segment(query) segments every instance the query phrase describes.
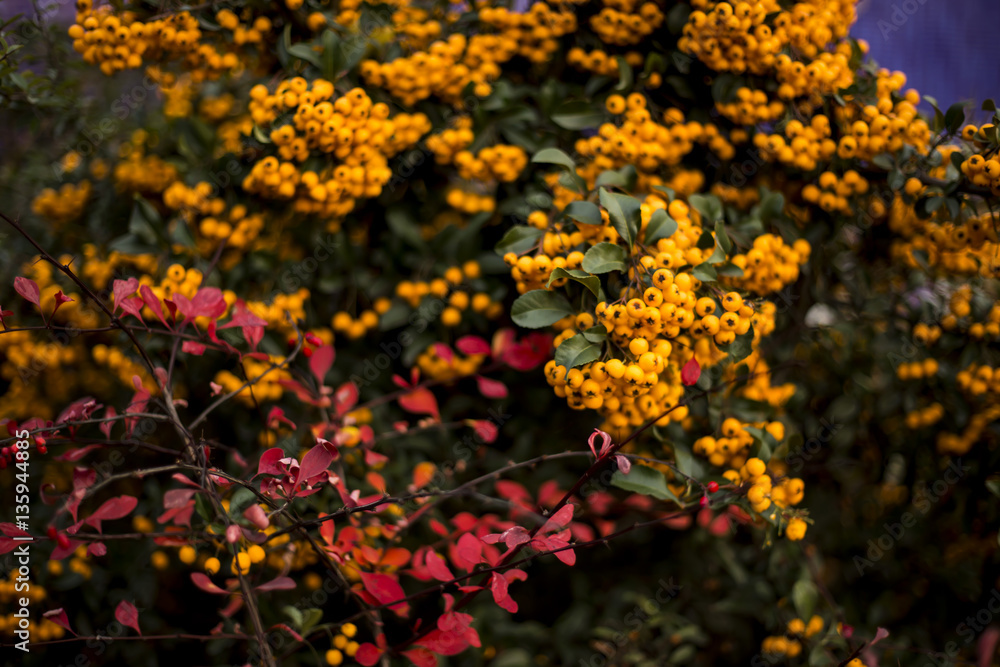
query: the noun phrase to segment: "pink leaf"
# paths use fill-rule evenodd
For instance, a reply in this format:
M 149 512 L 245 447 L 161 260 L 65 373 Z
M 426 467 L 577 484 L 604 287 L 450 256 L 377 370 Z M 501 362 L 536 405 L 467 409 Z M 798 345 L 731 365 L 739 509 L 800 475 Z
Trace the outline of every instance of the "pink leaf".
M 124 312 L 133 316 L 145 324 L 141 314 L 141 310 L 144 304 L 140 298 L 135 297 L 125 299 L 119 304 Z
M 338 387 L 334 394 L 337 417 L 341 417 L 352 409 L 358 401 L 359 393 L 357 386 L 352 382 L 348 382 Z
M 612 443 L 612 439 L 609 434 L 596 428 L 588 440 L 588 444 L 595 457 L 602 457 Z M 596 441 L 599 437 L 602 443 L 599 452 L 595 445 Z
M 631 466 L 630 460 L 625 456 L 617 453 L 614 457 L 618 468 L 622 473 L 622 474 L 626 475 L 630 472 Z
M 198 588 L 207 593 L 223 595 L 228 595 L 228 592 L 214 584 L 208 576 L 202 573 L 192 572 L 190 575 L 191 580 Z
M 497 398 L 499 399 L 508 397 L 508 390 L 505 384 L 502 382 L 477 375 L 476 380 L 480 392 L 484 397 L 491 398 Z
M 252 504 L 243 512 L 243 516 L 260 530 L 265 530 L 269 524 L 269 520 L 263 509 L 257 504 Z
M 432 551 L 427 554 L 426 565 L 428 570 L 433 577 L 440 581 L 449 581 L 455 578 L 453 574 L 449 569 L 443 557 Z
M 457 544 L 456 555 L 466 563 L 459 563 L 459 565 L 463 565 L 468 569 L 470 569 L 482 561 L 482 544 L 478 538 L 469 531 L 460 537 Z
M 139 280 L 133 277 L 126 280 L 113 280 L 113 286 L 114 306 L 116 311 L 122 304 L 126 298 L 132 296 L 139 288 Z
M 296 588 L 296 583 L 292 578 L 285 576 L 280 576 L 260 586 L 255 587 L 255 590 L 260 591 L 283 590 L 291 590 Z
M 109 420 L 117 415 L 117 411 L 112 407 L 108 407 L 105 412 L 105 419 L 110 419 L 102 424 L 99 427 L 106 439 L 111 440 L 111 433 L 114 423 L 115 422 Z
M 14 284 L 15 291 L 25 299 L 37 306 L 40 305 L 40 294 L 38 286 L 33 280 L 22 277 L 15 277 Z
M 888 630 L 882 627 L 878 627 L 875 637 L 871 640 L 867 646 L 869 648 L 873 646 L 877 643 L 888 637 L 890 633 Z
M 329 449 L 321 444 L 317 444 L 305 454 L 301 462 L 296 484 L 308 480 L 327 469 L 334 459 L 333 455 Z
M 236 313 L 232 317 L 229 322 L 217 328 L 221 330 L 238 326 L 243 327 L 266 327 L 269 322 L 255 315 L 245 308 L 238 308 Z
M 474 429 L 476 436 L 485 443 L 491 443 L 495 441 L 498 435 L 499 430 L 496 424 L 489 420 L 467 420 L 467 424 L 471 425 Z
M 182 350 L 183 352 L 199 356 L 203 355 L 206 349 L 206 345 L 190 340 L 185 340 L 182 344 Z
M 451 364 L 454 358 L 454 354 L 450 347 L 442 343 L 438 342 L 433 344 L 435 354 L 447 363 Z
M 242 531 L 240 527 L 235 524 L 231 524 L 226 528 L 225 533 L 226 541 L 230 543 L 230 544 L 234 544 L 239 541 L 239 540 L 242 535 Z
M 314 350 L 312 355 L 309 360 L 309 366 L 311 371 L 320 385 L 324 385 L 324 378 L 332 366 L 335 358 L 335 349 L 331 346 L 322 346 Z
M 83 521 L 92 526 L 99 532 L 101 532 L 101 522 L 105 520 L 113 520 L 122 518 L 126 516 L 134 510 L 138 503 L 137 497 L 124 495 L 107 501 L 91 515 Z
M 693 355 L 692 358 L 682 367 L 681 375 L 682 383 L 686 386 L 694 385 L 698 380 L 701 373 L 701 369 L 700 365 Z
M 115 617 L 121 624 L 134 629 L 141 637 L 142 633 L 138 623 L 138 612 L 136 608 L 133 604 L 123 600 L 118 605 L 115 611 Z
M 227 306 L 222 291 L 215 287 L 207 287 L 199 290 L 189 304 L 192 306 L 191 315 L 193 317 L 203 316 L 215 319 L 221 316 L 226 310 Z
M 464 354 L 469 355 L 488 355 L 492 352 L 489 343 L 483 338 L 476 336 L 468 335 L 460 338 L 455 342 L 455 347 Z
M 575 507 L 572 503 L 567 503 L 548 519 L 541 529 L 540 533 L 545 533 L 558 530 L 569 524 L 572 520 Z
M 94 542 L 89 545 L 87 549 L 87 553 L 92 556 L 104 556 L 107 552 L 107 548 L 105 544 L 100 542 Z
M 43 618 L 46 618 L 57 625 L 63 628 L 75 636 L 77 636 L 70 626 L 67 615 L 63 608 L 57 608 L 43 613 Z

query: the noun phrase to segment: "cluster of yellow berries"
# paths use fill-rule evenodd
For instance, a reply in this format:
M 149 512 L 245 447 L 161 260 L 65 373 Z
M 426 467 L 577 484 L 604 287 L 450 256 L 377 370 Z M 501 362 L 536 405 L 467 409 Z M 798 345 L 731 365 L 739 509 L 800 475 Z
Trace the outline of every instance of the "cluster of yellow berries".
M 478 12 L 480 21 L 498 30 L 503 39 L 511 40 L 517 44 L 517 54 L 535 63 L 545 63 L 559 47 L 558 38 L 577 30 L 576 16 L 573 10 L 557 0 L 551 4 L 564 5 L 557 11 L 552 9 L 549 3 L 543 1 L 533 3 L 527 11 L 521 12 L 512 11 L 504 7 L 484 7 Z
M 249 311 L 268 322 L 268 326 L 286 333 L 292 330 L 292 326 L 289 322 L 289 317 L 294 322 L 306 320 L 305 305 L 311 296 L 308 288 L 302 287 L 295 292 L 287 294 L 280 293 L 275 295 L 270 304 L 258 301 L 247 301 L 246 305 Z M 228 294 L 224 290 L 224 295 Z M 227 304 L 229 303 L 227 295 Z
M 272 356 L 265 361 L 258 360 L 251 358 L 246 358 L 243 363 L 246 379 L 242 379 L 226 369 L 215 375 L 215 383 L 221 386 L 223 392 L 229 393 L 239 390 L 235 397 L 246 405 L 252 406 L 258 403 L 278 401 L 283 394 L 283 388 L 279 381 L 292 379 L 291 374 L 284 368 L 271 368 L 282 362 L 283 358 Z
M 230 570 L 233 575 L 239 574 L 244 575 L 249 573 L 252 565 L 264 562 L 267 557 L 265 550 L 260 545 L 252 544 L 244 550 L 239 550 L 230 565 Z M 221 568 L 221 561 L 215 557 L 209 557 L 204 564 L 204 569 L 210 576 L 219 572 Z M 190 550 L 186 557 L 190 559 L 194 551 L 193 547 L 183 547 L 181 551 L 181 560 L 186 563 L 184 549 Z
M 972 396 L 981 396 L 988 393 L 1000 395 L 1000 371 L 987 365 L 971 364 L 957 374 L 956 379 L 959 386 L 963 391 Z
M 498 35 L 478 34 L 467 37 L 461 34 L 453 34 L 446 39 L 433 42 L 426 51 L 422 51 L 384 63 L 371 60 L 363 61 L 360 66 L 361 75 L 369 84 L 385 89 L 408 107 L 433 95 L 458 106 L 462 106 L 461 94 L 469 84 L 473 85 L 473 93 L 478 97 L 486 97 L 493 91 L 489 82 L 501 75 L 499 64 L 507 61 L 517 53 L 518 45 L 514 39 Z
M 818 206 L 828 213 L 835 213 L 850 214 L 854 210 L 849 198 L 867 193 L 869 189 L 869 182 L 855 170 L 847 170 L 840 179 L 832 171 L 825 171 L 819 175 L 817 184 L 809 184 L 802 188 L 802 198 L 807 202 Z
M 784 127 L 784 136 L 778 134 L 756 133 L 753 138 L 753 144 L 760 152 L 761 158 L 767 161 L 776 161 L 806 171 L 812 171 L 821 163 L 829 161 L 837 151 L 837 143 L 831 139 L 831 130 L 829 118 L 821 113 L 811 118 L 808 125 L 797 119 L 790 120 Z
M 800 654 L 803 648 L 801 638 L 809 639 L 821 632 L 824 627 L 824 620 L 819 616 L 814 614 L 807 624 L 803 619 L 797 618 L 793 619 L 787 623 L 785 635 L 766 637 L 762 642 L 762 651 L 766 654 L 793 658 Z M 863 665 L 854 665 L 861 662 L 855 658 L 847 667 L 863 667 Z
M 446 355 L 440 354 L 436 345 L 431 345 L 417 357 L 416 362 L 422 373 L 433 380 L 446 381 L 474 375 L 487 357 L 482 354 L 476 354 L 465 356 L 456 352 Z
M 736 150 L 712 123 L 685 122 L 683 113 L 675 108 L 667 109 L 662 115 L 663 124 L 656 122 L 647 108 L 647 99 L 642 93 L 632 93 L 626 98 L 616 94 L 608 97 L 606 107 L 610 113 L 617 115 L 624 114 L 624 121 L 619 127 L 612 123 L 601 124 L 595 136 L 576 140 L 575 149 L 587 162 L 578 172 L 591 186 L 598 175 L 607 170 L 619 168 L 630 163 L 641 173 L 637 188 L 652 192 L 652 186 L 664 184 L 662 179 L 649 173 L 664 167 L 676 166 L 693 149 L 696 142 L 705 143 L 722 159 L 730 159 Z
M 455 187 L 448 190 L 445 196 L 445 202 L 451 207 L 462 213 L 469 215 L 474 215 L 479 213 L 495 211 L 496 206 L 496 201 L 494 197 L 490 195 L 469 191 L 459 187 Z
M 445 129 L 439 133 L 428 136 L 425 143 L 428 149 L 434 154 L 436 163 L 442 165 L 451 164 L 460 152 L 464 152 L 472 143 L 475 137 L 472 127 L 471 118 L 464 116 L 459 118 L 453 123 L 454 127 Z
M 722 183 L 717 182 L 712 184 L 710 191 L 713 195 L 717 196 L 723 203 L 742 211 L 748 210 L 760 201 L 760 194 L 757 189 L 745 188 L 741 188 Z
M 878 72 L 876 82 L 879 98 L 877 103 L 864 106 L 853 104 L 835 109 L 835 118 L 842 129 L 842 134 L 838 148 L 838 156 L 844 159 L 858 158 L 867 160 L 887 151 L 896 152 L 906 145 L 914 146 L 921 154 L 927 153 L 931 131 L 925 120 L 919 118 L 916 106 L 920 101 L 920 94 L 914 90 L 907 90 L 895 104 L 891 98 L 905 84 L 906 78 L 901 72 L 891 72 L 883 69 Z
M 761 513 L 770 508 L 772 504 L 782 509 L 799 504 L 804 496 L 804 482 L 797 478 L 782 477 L 776 486 L 771 475 L 767 474 L 767 466 L 760 458 L 749 458 L 738 470 L 728 470 L 722 475 L 735 484 L 749 483 L 747 498 L 754 512 Z M 793 517 L 789 521 L 786 532 L 790 540 L 800 540 L 805 534 L 806 525 L 804 521 Z
M 932 358 L 928 358 L 921 361 L 909 362 L 900 364 L 896 370 L 897 376 L 900 380 L 918 380 L 931 377 L 937 374 L 939 367 L 938 362 Z
M 477 155 L 473 155 L 470 151 L 464 150 L 457 153 L 453 160 L 460 177 L 467 180 L 512 182 L 517 179 L 528 163 L 528 156 L 524 149 L 518 146 L 497 144 L 480 150 Z
M 977 412 L 971 416 L 963 432 L 959 434 L 940 432 L 937 438 L 937 448 L 940 453 L 958 456 L 968 453 L 975 443 L 980 442 L 986 427 L 1000 418 L 1000 406 L 990 400 L 981 411 Z
M 482 314 L 489 318 L 498 317 L 503 311 L 502 304 L 495 301 L 485 292 L 472 293 L 468 290 L 459 288 L 464 283 L 481 277 L 481 267 L 477 261 L 469 261 L 462 265 L 450 267 L 444 271 L 443 277 L 427 281 L 412 281 L 404 280 L 397 284 L 396 295 L 407 302 L 411 308 L 418 308 L 426 297 L 434 297 L 445 302 L 440 317 L 442 324 L 448 327 L 457 326 L 461 321 L 463 312 L 470 309 L 474 312 Z
M 678 40 L 678 47 L 682 52 L 695 56 L 715 71 L 731 71 L 738 74 L 750 70 L 753 74 L 764 75 L 774 66 L 776 55 L 782 51 L 785 45 L 765 22 L 766 16 L 779 12 L 781 8 L 776 0 L 766 0 L 750 3 L 741 1 L 735 8 L 728 2 L 712 3 L 698 0 L 692 3 L 693 8 Z
M 973 155 L 961 163 L 961 171 L 975 186 L 990 187 L 994 195 L 1000 194 L 1000 162 L 995 156 L 988 159 L 980 155 Z
M 391 308 L 391 301 L 384 297 L 375 300 L 371 308 L 361 312 L 356 318 L 346 311 L 339 311 L 332 317 L 331 326 L 335 332 L 342 333 L 350 339 L 355 340 L 362 338 L 370 331 L 376 329 L 379 323 L 379 316 L 383 315 Z
M 652 2 L 644 2 L 639 6 L 638 0 L 603 0 L 604 8 L 590 19 L 591 28 L 604 43 L 621 46 L 637 44 L 661 26 L 665 17 L 660 7 Z
M 76 184 L 67 183 L 61 186 L 58 191 L 52 188 L 44 188 L 33 200 L 31 206 L 32 212 L 47 219 L 55 225 L 62 225 L 73 221 L 81 215 L 92 191 L 91 184 L 88 180 L 83 180 Z
M 103 73 L 110 75 L 121 70 L 141 68 L 144 60 L 177 60 L 197 75 L 199 79 L 216 78 L 224 71 L 237 69 L 241 64 L 235 53 L 219 54 L 213 46 L 201 43 L 202 35 L 198 19 L 187 11 L 178 12 L 157 20 L 146 22 L 138 21 L 134 12 L 126 11 L 116 14 L 112 5 L 104 5 L 94 10 L 92 0 L 77 0 L 76 22 L 68 29 L 75 50 L 82 55 L 86 62 L 99 65 Z
M 723 277 L 725 282 L 759 295 L 765 295 L 779 291 L 798 279 L 800 267 L 808 261 L 811 251 L 808 241 L 799 238 L 791 245 L 786 244 L 781 237 L 771 234 L 763 234 L 754 239 L 751 249 L 745 253 L 738 253 L 731 258 L 732 263 L 743 271 L 743 277 Z
M 163 192 L 167 187 L 178 179 L 177 169 L 171 164 L 154 155 L 145 156 L 141 149 L 137 148 L 130 153 L 126 158 L 116 164 L 113 170 L 113 177 L 116 187 L 122 192 L 134 192 L 146 194 L 157 194 Z
M 612 77 L 620 77 L 620 71 L 618 61 L 616 57 L 598 49 L 588 53 L 581 48 L 573 47 L 567 54 L 567 63 L 580 69 L 591 72 L 596 75 Z M 632 67 L 641 67 L 643 63 L 642 53 L 631 51 L 622 56 L 626 64 Z
M 910 412 L 905 415 L 905 422 L 908 429 L 915 430 L 931 426 L 938 422 L 945 414 L 943 406 L 939 402 L 935 402 L 927 406 Z
M 341 665 L 346 657 L 353 658 L 359 647 L 359 643 L 353 640 L 357 633 L 357 627 L 351 623 L 346 623 L 341 626 L 339 632 L 332 638 L 332 647 L 325 654 L 325 659 L 327 664 L 334 667 Z
M 779 442 L 784 438 L 785 432 L 784 424 L 780 422 L 754 423 L 743 424 L 734 418 L 726 418 L 720 426 L 721 436 L 717 438 L 713 436 L 704 436 L 695 441 L 691 450 L 696 454 L 705 457 L 715 467 L 727 467 L 738 473 L 748 459 L 747 454 L 754 440 L 750 432 L 746 430 L 748 426 L 764 430 Z M 738 483 L 743 480 L 731 474 L 731 482 Z
M 929 347 L 934 345 L 940 337 L 942 332 L 940 327 L 936 325 L 929 325 L 921 322 L 914 325 L 912 331 L 912 337 L 915 342 Z
M 212 192 L 212 186 L 206 182 L 199 182 L 193 187 L 188 187 L 178 180 L 166 189 L 163 195 L 164 204 L 173 209 L 181 212 L 184 218 L 196 228 L 206 243 L 203 252 L 213 252 L 217 241 L 225 241 L 227 246 L 238 248 L 246 248 L 257 239 L 264 227 L 264 215 L 259 213 L 249 214 L 245 204 L 237 204 L 226 212 L 226 203 L 222 198 L 209 196 Z M 195 224 L 196 216 L 205 216 Z
M 223 9 L 216 13 L 215 18 L 217 23 L 223 28 L 232 33 L 232 43 L 238 46 L 245 44 L 259 44 L 270 32 L 273 26 L 271 20 L 265 16 L 256 17 L 252 24 L 244 24 L 234 12 L 228 9 Z
M 782 117 L 786 110 L 785 104 L 779 100 L 769 100 L 766 92 L 762 90 L 755 90 L 745 87 L 740 87 L 735 91 L 736 101 L 731 103 L 717 102 L 716 107 L 720 114 L 735 123 L 741 125 L 755 125 L 759 123 L 767 123 L 775 121 Z
M 1000 277 L 999 238 L 995 226 L 996 216 L 988 213 L 977 215 L 970 213 L 962 225 L 946 220 L 920 219 L 911 205 L 898 195 L 889 208 L 889 227 L 900 237 L 893 241 L 891 253 L 894 259 L 901 261 L 911 268 L 921 268 L 924 264 L 930 268 L 940 269 L 952 275 L 979 275 L 986 278 Z M 925 255 L 924 261 L 918 262 L 914 254 L 918 250 Z M 939 208 L 934 217 L 943 215 Z
M 32 581 L 29 588 L 25 589 L 23 584 L 16 581 L 18 577 L 18 568 L 13 567 L 6 580 L 0 580 L 0 603 L 7 608 L 20 607 L 16 603 L 19 599 L 24 598 L 34 605 L 45 600 L 48 595 L 45 588 Z M 37 614 L 31 614 L 27 620 L 29 633 L 33 641 L 45 641 L 62 638 L 65 632 L 63 628 L 45 617 L 38 623 L 34 618 Z M 0 615 L 0 636 L 12 637 L 15 629 L 24 629 L 19 625 L 20 619 L 11 614 Z

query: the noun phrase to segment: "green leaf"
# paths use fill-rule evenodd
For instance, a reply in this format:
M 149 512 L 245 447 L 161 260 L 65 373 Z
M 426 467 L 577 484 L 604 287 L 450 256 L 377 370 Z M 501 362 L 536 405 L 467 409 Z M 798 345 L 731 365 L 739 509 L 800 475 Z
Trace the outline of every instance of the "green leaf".
M 627 243 L 630 249 L 634 244 L 640 221 L 641 211 L 639 201 L 633 197 L 610 192 L 602 188 L 599 195 L 601 204 L 608 212 L 611 222 L 623 240 Z
M 716 271 L 710 262 L 705 262 L 695 267 L 691 272 L 694 277 L 703 282 L 714 282 L 718 276 Z
M 672 443 L 675 461 L 677 468 L 682 474 L 698 479 L 700 479 L 705 476 L 705 468 L 702 462 L 694 456 L 686 444 L 676 441 Z
M 512 304 L 511 315 L 513 321 L 520 326 L 526 328 L 540 328 L 548 326 L 565 317 L 575 312 L 569 302 L 560 294 L 546 290 L 538 289 L 523 294 Z
M 599 294 L 601 289 L 600 280 L 598 277 L 577 269 L 569 270 L 559 267 L 553 269 L 546 287 L 551 287 L 553 282 L 561 278 L 567 278 L 583 285 L 592 292 L 594 296 L 599 298 Z
M 343 52 L 339 36 L 333 30 L 328 29 L 324 31 L 321 39 L 323 48 L 323 52 L 321 70 L 325 78 L 331 81 L 335 81 L 341 69 L 343 69 Z
M 669 490 L 664 474 L 648 466 L 633 464 L 628 475 L 624 474 L 619 470 L 615 471 L 611 481 L 611 485 L 624 490 L 650 496 L 662 500 L 669 500 L 675 502 L 679 505 L 683 505 L 679 498 Z
M 509 252 L 513 252 L 520 254 L 527 251 L 536 245 L 539 238 L 544 234 L 543 230 L 532 227 L 521 225 L 510 228 L 496 246 L 495 251 L 498 255 L 502 256 Z
M 575 163 L 571 157 L 561 150 L 556 148 L 544 148 L 532 157 L 532 163 L 554 164 L 562 166 L 571 171 L 575 172 L 576 167 Z
M 743 269 L 731 263 L 726 263 L 719 266 L 714 267 L 718 275 L 737 278 L 745 275 Z
M 799 618 L 806 619 L 811 618 L 815 610 L 819 595 L 815 584 L 808 580 L 800 579 L 793 585 L 792 594 L 792 600 Z
M 732 343 L 723 346 L 719 346 L 719 349 L 728 354 L 732 363 L 734 365 L 745 359 L 752 351 L 752 344 L 754 337 L 754 330 L 752 324 L 750 328 L 744 335 L 738 335 Z
M 693 194 L 688 198 L 688 202 L 703 216 L 703 222 L 713 223 L 723 218 L 723 207 L 719 198 L 714 195 L 709 195 Z
M 394 235 L 406 241 L 411 245 L 417 248 L 426 248 L 426 243 L 421 235 L 419 226 L 410 213 L 409 209 L 399 206 L 394 206 L 387 210 L 385 216 L 387 224 Z
M 624 57 L 616 54 L 615 58 L 617 62 L 620 81 L 615 87 L 615 90 L 620 92 L 629 90 L 633 86 L 634 79 L 632 67 L 626 62 Z
M 883 153 L 876 156 L 872 159 L 872 163 L 876 166 L 886 171 L 891 171 L 895 166 L 894 160 L 890 154 Z
M 291 620 L 294 628 L 301 631 L 304 619 L 302 612 L 296 607 L 289 605 L 282 609 L 283 613 L 288 616 Z
M 590 248 L 585 255 L 582 264 L 583 270 L 591 274 L 601 274 L 613 271 L 626 271 L 625 260 L 627 256 L 626 250 L 617 244 L 602 242 Z
M 581 333 L 590 343 L 603 343 L 607 337 L 607 329 L 602 325 L 598 325 L 585 330 Z
M 655 185 L 657 186 L 653 186 L 653 189 L 663 193 L 667 195 L 669 202 L 672 202 L 676 197 L 676 192 L 671 188 L 664 186 Z
M 302 611 L 302 619 L 301 632 L 304 634 L 308 634 L 310 630 L 318 624 L 322 618 L 323 613 L 321 609 L 315 608 L 309 608 Z
M 993 99 L 988 98 L 983 101 L 981 109 L 984 111 L 996 111 L 997 109 L 996 105 Z
M 754 443 L 750 450 L 751 456 L 759 458 L 767 464 L 778 446 L 777 440 L 771 434 L 765 430 L 754 427 L 746 427 L 745 429 L 754 439 Z
M 986 481 L 986 486 L 989 491 L 994 495 L 1000 498 L 1000 479 L 991 479 Z
M 287 50 L 289 54 L 297 58 L 308 62 L 318 68 L 323 68 L 318 54 L 314 51 L 312 47 L 303 43 L 298 43 L 290 46 Z
M 598 360 L 602 353 L 602 345 L 590 342 L 581 334 L 577 334 L 561 343 L 554 353 L 556 365 L 564 366 L 567 370 Z
M 715 227 L 715 237 L 718 244 L 727 255 L 730 253 L 733 245 L 726 232 L 724 223 L 721 221 L 717 221 Z
M 671 218 L 665 209 L 657 209 L 651 215 L 645 231 L 645 237 L 644 241 L 646 245 L 650 245 L 663 238 L 667 238 L 673 235 L 678 229 L 678 225 L 676 221 Z
M 601 124 L 605 119 L 604 111 L 589 101 L 569 101 L 562 104 L 554 111 L 551 117 L 553 122 L 564 129 L 577 130 L 593 128 Z
M 949 134 L 954 134 L 960 129 L 965 120 L 965 107 L 964 103 L 957 103 L 950 106 L 945 113 L 945 128 Z
M 573 201 L 564 210 L 562 215 L 582 224 L 593 225 L 603 225 L 603 219 L 601 215 L 600 208 L 594 203 L 587 201 Z
M 257 502 L 257 497 L 251 490 L 245 487 L 238 487 L 230 499 L 230 504 L 228 512 L 231 517 L 241 519 L 244 510 L 251 505 Z

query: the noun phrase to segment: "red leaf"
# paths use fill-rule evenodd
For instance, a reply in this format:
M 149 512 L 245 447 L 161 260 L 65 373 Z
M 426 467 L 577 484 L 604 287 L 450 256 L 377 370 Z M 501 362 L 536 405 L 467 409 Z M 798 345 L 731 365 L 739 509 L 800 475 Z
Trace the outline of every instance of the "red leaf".
M 360 577 L 365 588 L 381 605 L 400 600 L 406 596 L 399 582 L 394 577 L 384 574 L 360 572 Z M 401 602 L 389 608 L 400 615 L 405 614 L 410 606 L 405 602 Z
M 105 544 L 100 542 L 94 542 L 89 545 L 87 549 L 87 553 L 92 556 L 104 556 L 107 552 L 107 548 Z
M 14 284 L 15 291 L 25 299 L 37 306 L 40 305 L 40 294 L 38 286 L 33 280 L 22 277 L 15 277 Z
M 371 643 L 365 643 L 360 645 L 354 657 L 355 660 L 365 667 L 371 667 L 377 663 L 382 654 L 381 650 Z
M 320 385 L 324 385 L 324 378 L 332 366 L 335 358 L 335 349 L 331 346 L 322 346 L 314 350 L 312 355 L 309 359 L 309 363 L 310 369 Z
M 243 513 L 244 518 L 245 518 L 256 526 L 259 530 L 265 530 L 269 524 L 269 520 L 263 509 L 257 504 L 251 504 Z
M 141 322 L 145 323 L 141 315 L 141 310 L 143 306 L 143 302 L 139 297 L 125 298 L 120 304 L 123 311 L 137 318 Z
M 56 460 L 74 462 L 78 461 L 91 451 L 96 449 L 100 449 L 102 445 L 89 445 L 82 447 L 68 450 L 56 458 Z M 110 422 L 106 424 L 110 428 Z
M 301 462 L 299 471 L 296 482 L 296 485 L 311 478 L 327 469 L 334 459 L 333 455 L 329 449 L 321 444 L 317 444 L 305 454 Z
M 280 447 L 274 447 L 266 451 L 261 457 L 259 461 L 258 471 L 257 475 L 266 474 L 278 475 L 282 473 L 282 469 L 278 465 L 278 461 L 286 457 L 285 453 Z
M 123 303 L 125 299 L 135 294 L 139 287 L 139 280 L 133 277 L 126 280 L 113 280 L 113 286 L 114 306 L 116 311 Z
M 502 382 L 477 375 L 476 380 L 480 392 L 484 397 L 491 398 L 506 398 L 508 395 L 508 390 L 505 384 Z
M 412 663 L 418 667 L 435 667 L 439 664 L 437 658 L 432 652 L 425 648 L 419 647 L 417 648 L 403 651 L 402 655 L 406 656 Z
M 510 605 L 514 606 L 512 611 L 516 611 L 517 607 L 516 603 L 510 600 L 508 592 L 508 582 L 506 578 L 495 571 L 491 576 L 490 588 L 495 602 L 500 606 L 511 612 Z
M 148 285 L 141 285 L 139 289 L 140 296 L 145 304 L 162 323 L 169 329 L 171 328 L 164 318 L 162 304 L 160 300 Z
M 78 636 L 72 629 L 69 624 L 67 615 L 63 608 L 57 608 L 43 613 L 43 618 L 46 618 L 63 628 L 75 636 Z
M 192 572 L 190 575 L 192 582 L 200 589 L 207 593 L 223 595 L 228 595 L 229 593 L 212 582 L 208 576 L 202 573 Z
M 460 338 L 455 342 L 455 347 L 464 354 L 469 355 L 488 355 L 492 352 L 489 343 L 483 338 L 476 336 L 468 335 Z
M 268 322 L 244 308 L 238 308 L 236 313 L 232 317 L 229 322 L 217 328 L 221 330 L 238 326 L 243 327 L 263 327 L 267 326 Z
M 457 544 L 456 554 L 462 560 L 466 562 L 463 565 L 467 570 L 482 562 L 482 543 L 473 533 L 467 532 L 460 537 Z
M 142 633 L 138 623 L 138 612 L 136 608 L 133 604 L 123 600 L 118 605 L 115 611 L 115 617 L 121 624 L 134 629 L 141 637 Z
M 426 563 L 427 569 L 434 578 L 440 581 L 449 581 L 455 578 L 453 574 L 449 569 L 443 557 L 435 552 L 432 551 L 427 554 Z
M 227 306 L 222 292 L 219 288 L 213 287 L 207 287 L 199 290 L 191 301 L 192 311 L 192 317 L 204 316 L 215 319 L 221 316 L 226 310 Z
M 357 386 L 352 382 L 348 382 L 338 387 L 334 394 L 337 417 L 341 417 L 352 409 L 358 401 L 359 393 Z
M 445 361 L 446 363 L 451 364 L 454 358 L 454 354 L 450 347 L 442 343 L 438 342 L 433 344 L 433 348 L 436 355 Z
M 575 507 L 572 503 L 567 503 L 557 512 L 550 517 L 543 526 L 540 532 L 542 534 L 558 530 L 569 524 L 572 520 Z
M 701 373 L 701 369 L 700 365 L 693 355 L 692 358 L 682 367 L 681 375 L 682 383 L 686 386 L 694 385 L 698 380 Z
M 62 304 L 68 302 L 73 301 L 73 299 L 69 297 L 65 296 L 60 289 L 55 296 L 55 304 L 53 310 L 52 315 L 54 315 Z
M 205 345 L 195 341 L 185 340 L 182 344 L 182 350 L 183 352 L 199 356 L 203 355 L 206 349 Z
M 105 520 L 113 520 L 122 518 L 126 516 L 134 510 L 138 503 L 137 497 L 124 495 L 107 501 L 91 515 L 83 521 L 92 526 L 99 532 L 101 532 L 101 522 Z
M 432 392 L 426 388 L 418 388 L 406 394 L 399 398 L 399 404 L 406 411 L 417 414 L 431 414 L 436 420 L 440 420 L 440 416 L 436 398 Z
M 283 590 L 291 590 L 296 588 L 296 583 L 292 578 L 284 576 L 280 576 L 272 580 L 259 586 L 255 587 L 255 590 L 260 591 Z
M 99 427 L 106 439 L 111 440 L 111 433 L 114 423 L 113 421 L 107 421 L 102 423 L 101 423 Z M 113 418 L 117 416 L 117 411 L 112 407 L 108 407 L 105 412 L 105 419 Z

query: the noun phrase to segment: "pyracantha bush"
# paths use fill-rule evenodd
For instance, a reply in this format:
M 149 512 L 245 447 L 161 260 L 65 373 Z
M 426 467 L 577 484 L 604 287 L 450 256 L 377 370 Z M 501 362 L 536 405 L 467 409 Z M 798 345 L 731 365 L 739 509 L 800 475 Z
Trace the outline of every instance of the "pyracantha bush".
M 4 200 L 6 286 L 0 301 L 0 405 L 5 519 L 0 548 L 9 560 L 31 535 L 30 594 L 13 569 L 0 590 L 5 605 L 30 595 L 27 626 L 13 613 L 0 619 L 5 645 L 24 641 L 48 663 L 315 665 L 733 664 L 914 665 L 941 654 L 989 664 L 999 636 L 982 617 L 997 576 L 997 421 L 1000 417 L 997 197 L 1000 193 L 997 117 L 973 126 L 959 104 L 945 110 L 866 58 L 867 45 L 850 37 L 855 0 L 666 1 L 597 0 L 449 3 L 294 0 L 173 5 L 79 1 L 71 24 L 17 43 L 25 18 L 5 25 L 0 97 L 15 127 L 40 140 L 30 156 L 15 132 L 3 178 L 17 187 Z

